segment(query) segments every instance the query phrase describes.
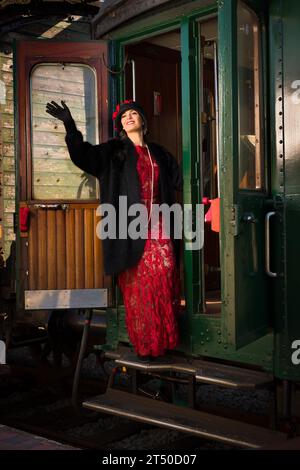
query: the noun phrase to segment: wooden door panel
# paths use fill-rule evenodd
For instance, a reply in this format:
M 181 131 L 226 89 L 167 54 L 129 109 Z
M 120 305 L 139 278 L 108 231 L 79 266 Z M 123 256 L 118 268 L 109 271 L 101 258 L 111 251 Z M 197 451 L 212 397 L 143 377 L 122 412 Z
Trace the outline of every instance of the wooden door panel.
M 46 102 L 53 99 L 57 101 L 66 97 L 75 120 L 82 131 L 85 139 L 93 143 L 107 140 L 108 136 L 108 76 L 102 58 L 107 56 L 107 44 L 103 41 L 90 41 L 82 43 L 53 43 L 46 41 L 23 41 L 18 44 L 17 51 L 19 138 L 18 144 L 19 154 L 19 191 L 18 195 L 20 207 L 28 207 L 30 211 L 28 231 L 20 234 L 20 269 L 18 288 L 21 304 L 24 291 L 47 290 L 94 289 L 111 287 L 111 278 L 104 275 L 103 264 L 102 245 L 96 234 L 98 197 L 94 178 L 82 172 L 71 163 L 64 140 L 65 131 L 61 123 L 45 113 Z
M 94 225 L 93 235 L 94 245 L 94 249 L 93 253 L 94 259 L 94 267 L 95 267 L 93 271 L 94 277 L 94 281 L 95 285 L 100 285 L 102 281 L 103 277 L 103 273 L 101 269 L 99 268 L 103 266 L 103 255 L 102 244 L 97 236 L 96 231 L 96 226 L 99 221 L 100 220 L 98 216 L 96 216 L 96 212 L 95 209 L 93 213 Z M 105 275 L 104 277 L 104 282 L 105 284 L 106 277 Z
M 76 261 L 75 266 L 75 288 L 82 288 L 85 282 L 84 275 L 85 274 L 84 267 L 84 252 L 82 248 L 84 245 L 84 215 L 82 210 L 76 210 L 74 216 L 75 214 L 75 257 Z
M 47 289 L 57 289 L 57 281 L 58 261 L 55 255 L 56 251 L 56 246 L 57 242 L 56 237 L 56 215 L 54 210 L 48 210 L 46 220 L 46 242 L 47 264 Z M 41 236 L 40 232 L 38 236 Z
M 94 279 L 93 272 L 94 268 L 93 245 L 93 234 L 94 232 L 93 215 L 91 210 L 88 209 L 84 211 L 84 260 L 85 264 L 84 268 L 85 278 L 85 286 L 88 288 L 92 288 L 94 283 Z
M 60 210 L 31 208 L 28 252 L 29 265 L 28 270 L 28 290 L 59 289 L 89 289 L 106 287 L 106 280 L 102 270 L 102 244 L 95 234 L 96 226 L 96 208 L 85 207 Z
M 164 47 L 144 42 L 145 43 L 127 46 L 126 50 L 129 59 L 135 60 L 136 90 L 136 100 L 143 105 L 147 119 L 150 140 L 162 144 L 180 161 L 182 157 L 181 130 L 181 106 L 180 89 L 181 85 L 180 66 L 181 59 L 180 52 Z M 132 69 L 128 65 L 125 70 L 125 74 L 126 98 L 132 98 Z M 154 114 L 154 92 L 160 93 L 162 105 L 161 112 L 157 115 Z
M 64 219 L 65 224 L 66 242 L 66 257 L 65 261 L 66 269 L 66 285 L 68 289 L 72 289 L 76 288 L 76 275 L 75 277 L 76 268 L 74 269 L 75 251 L 75 241 L 74 237 L 75 229 L 75 210 L 71 211 L 67 211 L 65 215 L 65 221 Z
M 47 225 L 47 214 L 44 210 L 37 211 L 37 232 L 34 237 L 37 241 L 37 247 L 30 244 L 31 235 L 29 231 L 29 250 L 32 246 L 33 251 L 37 252 L 37 277 L 35 281 L 38 290 L 42 289 L 47 283 L 47 238 L 45 232 Z
M 56 212 L 56 261 L 60 266 L 57 272 L 57 285 L 66 285 L 66 263 L 62 263 L 61 260 L 66 260 L 66 256 L 67 246 L 66 241 L 65 218 L 65 213 L 60 210 Z

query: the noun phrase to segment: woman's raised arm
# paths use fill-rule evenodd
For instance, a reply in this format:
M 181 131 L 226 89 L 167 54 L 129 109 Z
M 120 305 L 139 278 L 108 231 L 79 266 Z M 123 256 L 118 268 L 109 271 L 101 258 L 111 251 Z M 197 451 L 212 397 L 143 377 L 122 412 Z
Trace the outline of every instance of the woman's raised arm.
M 70 157 L 74 164 L 84 171 L 94 176 L 99 177 L 108 163 L 109 157 L 109 150 L 107 144 L 93 145 L 88 142 L 84 142 L 82 134 L 77 128 L 74 120 L 68 107 L 63 100 L 61 102 L 61 106 L 54 101 L 52 101 L 46 105 L 46 112 L 57 119 L 62 121 L 66 130 L 66 143 L 69 151 Z

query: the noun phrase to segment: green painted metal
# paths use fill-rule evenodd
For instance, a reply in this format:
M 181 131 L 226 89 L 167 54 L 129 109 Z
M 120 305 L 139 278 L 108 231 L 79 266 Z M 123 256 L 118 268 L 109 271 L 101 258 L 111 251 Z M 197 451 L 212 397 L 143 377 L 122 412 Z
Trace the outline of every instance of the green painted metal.
M 184 205 L 191 204 L 193 207 L 193 220 L 195 220 L 195 204 L 199 204 L 201 196 L 200 175 L 197 170 L 199 159 L 199 136 L 198 129 L 200 128 L 199 121 L 199 97 L 198 74 L 199 66 L 198 59 L 199 55 L 198 46 L 199 42 L 197 25 L 192 21 L 188 19 L 183 19 L 181 27 L 182 68 L 182 143 L 184 190 L 183 201 Z M 184 272 L 185 286 L 186 312 L 189 317 L 194 313 L 200 312 L 202 308 L 201 287 L 201 274 L 200 267 L 201 265 L 200 250 L 187 250 L 187 240 L 184 240 L 185 245 L 184 254 Z
M 239 190 L 239 172 L 238 119 L 239 113 L 238 104 L 237 59 L 237 1 L 223 1 L 219 10 L 219 46 L 220 124 L 221 193 L 222 209 L 221 225 L 222 237 L 221 241 L 223 294 L 224 298 L 223 313 L 223 330 L 229 344 L 234 345 L 239 348 L 262 336 L 267 332 L 268 322 L 268 313 L 266 279 L 264 261 L 264 204 L 267 197 L 267 192 Z M 249 215 L 254 222 L 246 222 Z
M 148 38 L 157 34 L 169 31 L 178 27 L 183 19 L 190 18 L 201 15 L 208 15 L 215 12 L 217 3 L 217 0 L 192 0 L 190 1 L 173 2 L 173 4 L 153 11 L 139 19 L 132 20 L 126 25 L 120 27 L 109 33 L 109 39 L 113 39 L 121 42 L 122 43 L 130 41 L 141 40 L 145 38 Z
M 235 275 L 233 251 L 234 251 L 235 219 L 237 215 L 234 211 L 236 209 L 233 190 L 232 179 L 236 179 L 232 173 L 238 169 L 233 165 L 233 160 L 234 148 L 237 149 L 237 142 L 233 140 L 237 133 L 237 124 L 234 118 L 234 113 L 236 106 L 237 84 L 235 80 L 235 76 L 236 64 L 232 63 L 234 56 L 233 51 L 236 51 L 235 45 L 236 24 L 234 20 L 234 14 L 236 7 L 236 0 L 233 6 L 231 1 L 221 2 L 219 4 L 218 28 L 219 46 L 218 50 L 219 86 L 219 108 L 220 122 L 219 137 L 220 167 L 221 225 L 220 252 L 221 272 L 226 274 L 221 275 L 222 305 L 222 331 L 225 343 L 233 344 L 235 339 L 233 335 L 235 326 L 234 308 L 235 294 Z
M 273 345 L 274 341 L 272 332 L 262 337 L 237 350 L 234 345 L 229 344 L 223 334 L 220 319 L 213 316 L 203 315 L 195 315 L 192 327 L 193 334 L 191 347 L 193 356 L 202 356 L 258 366 L 268 371 L 273 371 Z
M 269 122 L 266 118 L 266 129 L 270 131 L 270 142 L 267 147 L 270 164 L 269 204 L 266 193 L 255 194 L 237 190 L 238 173 L 236 54 L 236 20 L 235 15 L 237 0 L 220 0 L 219 5 L 219 71 L 221 123 L 220 134 L 222 213 L 221 258 L 223 303 L 221 317 L 201 315 L 201 253 L 185 252 L 185 272 L 187 311 L 180 319 L 181 344 L 179 350 L 195 357 L 201 356 L 259 366 L 274 373 L 277 377 L 296 381 L 300 381 L 300 365 L 292 363 L 292 342 L 300 338 L 300 310 L 298 261 L 300 257 L 299 237 L 300 219 L 300 175 L 299 140 L 300 116 L 297 87 L 300 80 L 300 64 L 298 58 L 299 26 L 299 6 L 296 0 L 247 1 L 258 14 L 269 15 L 269 43 L 265 44 L 270 51 L 269 72 Z M 217 11 L 214 2 L 195 1 L 164 11 L 161 16 L 153 15 L 136 21 L 111 33 L 110 37 L 118 40 L 111 42 L 110 67 L 120 72 L 124 64 L 124 45 L 177 28 L 181 28 L 182 54 L 183 165 L 185 182 L 184 203 L 200 203 L 199 170 L 199 144 L 201 140 L 198 109 L 199 97 L 198 30 L 194 20 Z M 251 227 L 242 221 L 242 215 L 250 211 L 256 217 L 262 229 L 264 212 L 273 209 L 277 212 L 272 229 L 272 245 L 273 267 L 280 276 L 267 282 L 261 270 L 258 277 L 249 277 L 249 248 L 251 244 Z M 120 305 L 116 308 L 107 310 L 107 339 L 103 349 L 115 349 L 120 342 L 129 343 L 124 320 L 125 314 L 124 307 Z M 124 98 L 124 74 L 110 74 L 110 103 L 112 111 L 116 103 Z M 257 236 L 259 240 L 259 264 L 263 267 L 263 230 L 259 229 Z M 15 94 L 17 81 L 14 77 Z
M 221 201 L 222 219 L 221 258 L 223 302 L 221 318 L 201 314 L 201 283 L 199 253 L 185 252 L 185 265 L 187 312 L 180 320 L 180 328 L 182 339 L 180 350 L 193 356 L 203 356 L 259 366 L 271 372 L 275 369 L 275 376 L 296 380 L 300 378 L 300 367 L 291 363 L 291 342 L 295 339 L 300 339 L 300 302 L 297 295 L 299 278 L 294 260 L 299 258 L 298 233 L 300 222 L 300 203 L 298 141 L 300 118 L 297 106 L 291 106 L 291 98 L 298 88 L 291 88 L 291 84 L 300 78 L 300 70 L 297 58 L 297 22 L 299 18 L 296 0 L 292 0 L 287 4 L 277 0 L 266 2 L 248 1 L 263 17 L 270 2 L 270 33 L 268 46 L 270 51 L 269 111 L 270 121 L 270 143 L 267 148 L 271 165 L 269 190 L 272 196 L 269 203 L 267 192 L 238 191 L 238 150 L 236 59 L 236 0 L 224 0 L 219 3 L 219 48 L 220 146 Z M 110 36 L 118 38 L 115 48 L 115 68 L 120 69 L 124 62 L 124 45 L 180 26 L 182 42 L 182 63 L 183 165 L 185 184 L 184 203 L 199 202 L 199 177 L 197 167 L 199 159 L 199 131 L 198 86 L 199 80 L 197 28 L 194 19 L 204 13 L 199 8 L 179 17 L 166 13 L 159 21 L 153 17 L 143 19 L 144 30 L 139 22 L 134 22 L 126 28 L 119 29 Z M 276 211 L 271 251 L 274 255 L 273 264 L 280 277 L 268 281 L 260 269 L 258 276 L 250 276 L 249 256 L 251 229 L 242 219 L 244 214 L 250 212 L 257 218 L 262 228 L 265 211 L 272 209 Z M 108 321 L 107 347 L 115 348 L 119 341 L 128 342 L 124 319 L 124 308 L 110 310 Z M 285 156 L 281 150 L 278 139 L 281 134 L 277 104 L 282 91 L 281 84 L 286 84 L 283 97 L 284 113 Z M 121 73 L 114 79 L 115 93 L 111 97 L 117 101 L 123 98 L 124 83 Z M 263 267 L 264 242 L 262 229 L 258 229 L 256 234 L 259 241 L 258 256 L 260 267 Z M 213 12 L 211 5 L 205 12 Z
M 138 39 L 141 40 L 147 37 L 159 34 L 180 27 L 182 40 L 182 94 L 183 150 L 183 168 L 185 184 L 184 197 L 184 202 L 193 205 L 200 202 L 199 145 L 199 138 L 198 131 L 199 127 L 198 96 L 198 72 L 199 68 L 198 59 L 198 27 L 192 19 L 195 13 L 195 4 L 192 8 L 188 9 L 185 17 L 178 15 L 176 19 L 173 11 L 169 12 L 168 22 L 160 20 L 158 24 L 153 24 L 152 17 L 148 26 L 149 19 L 144 19 L 142 31 L 138 32 L 139 28 L 137 23 L 126 32 L 127 36 L 115 41 L 116 61 L 116 70 L 121 70 L 125 61 L 124 46 Z M 191 353 L 191 332 L 192 324 L 191 319 L 194 313 L 202 310 L 200 258 L 202 253 L 190 251 L 185 251 L 185 284 L 186 290 L 185 294 L 187 306 L 186 315 L 180 319 L 180 327 L 182 342 L 179 349 L 187 353 Z M 124 74 L 116 75 L 118 83 L 116 87 L 117 102 L 124 98 Z M 208 14 L 215 10 L 215 5 L 209 7 L 206 2 L 205 8 L 198 12 L 197 16 Z M 120 337 L 126 335 L 124 322 L 119 322 Z M 117 37 L 121 34 L 117 31 Z M 194 2 L 199 4 L 204 2 Z
M 281 197 L 280 223 L 282 232 L 280 248 L 281 254 L 281 264 L 283 275 L 278 281 L 279 296 L 276 311 L 275 373 L 277 377 L 300 381 L 300 364 L 292 363 L 292 355 L 294 351 L 291 344 L 296 340 L 300 340 L 300 327 L 299 270 L 298 265 L 300 257 L 299 232 L 300 226 L 300 185 L 299 181 L 300 167 L 299 149 L 300 103 L 299 96 L 300 68 L 298 48 L 299 40 L 299 24 L 300 18 L 299 3 L 294 0 L 283 2 L 279 0 L 270 1 L 271 64 L 273 64 L 271 78 L 272 100 L 275 104 L 273 108 L 274 118 L 272 122 L 272 132 L 274 136 L 274 162 L 272 174 L 274 178 L 273 194 Z
M 237 179 L 237 166 L 233 164 L 232 153 L 233 135 L 237 135 L 233 112 L 236 108 L 236 90 L 230 86 L 234 81 L 234 54 L 232 54 L 235 33 L 233 7 L 232 2 L 220 2 L 221 19 L 220 30 L 220 92 L 221 108 L 224 112 L 222 121 L 224 128 L 220 135 L 225 136 L 223 152 L 221 147 L 221 172 L 223 180 L 223 193 L 227 195 L 222 200 L 224 215 L 222 223 L 223 230 L 222 245 L 224 252 L 222 260 L 222 268 L 227 275 L 223 277 L 223 288 L 226 293 L 224 297 L 222 319 L 200 314 L 202 310 L 201 285 L 201 256 L 200 252 L 184 251 L 185 273 L 185 293 L 187 306 L 185 315 L 180 318 L 180 329 L 182 341 L 179 349 L 188 354 L 213 356 L 248 363 L 265 363 L 265 357 L 267 363 L 266 368 L 270 369 L 271 360 L 265 350 L 260 362 L 250 347 L 235 353 L 235 344 L 230 335 L 234 336 L 235 325 L 233 316 L 235 303 L 235 267 L 233 258 L 235 227 L 230 223 L 235 199 L 233 180 Z M 200 203 L 199 144 L 201 137 L 199 133 L 199 74 L 198 27 L 194 19 L 212 11 L 206 9 L 181 18 L 182 85 L 183 159 L 184 187 L 184 203 Z M 125 59 L 123 46 L 135 40 L 144 38 L 146 31 L 153 36 L 175 27 L 174 18 L 171 14 L 168 22 L 162 22 L 153 25 L 147 30 L 147 18 L 142 32 L 137 33 L 138 28 L 135 23 L 127 32 L 127 36 L 116 41 L 116 69 L 121 70 Z M 124 311 L 120 307 L 114 323 L 119 341 L 126 341 L 126 331 L 123 319 Z M 118 84 L 116 87 L 118 100 L 124 98 L 122 94 L 124 88 L 123 75 L 116 75 Z M 228 44 L 228 28 L 231 24 L 232 40 Z M 270 342 L 269 336 L 260 344 L 269 346 Z M 116 35 L 120 34 L 117 30 Z

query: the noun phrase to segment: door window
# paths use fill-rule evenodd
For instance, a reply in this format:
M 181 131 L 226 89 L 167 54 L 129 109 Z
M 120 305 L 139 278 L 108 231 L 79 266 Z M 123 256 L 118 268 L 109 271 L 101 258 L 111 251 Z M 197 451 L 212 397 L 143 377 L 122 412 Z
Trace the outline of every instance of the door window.
M 262 101 L 261 66 L 261 45 L 260 41 L 261 35 L 260 24 L 256 14 L 252 11 L 242 2 L 238 2 L 237 23 L 238 27 L 237 36 L 238 53 L 237 57 L 238 63 L 238 106 L 239 114 L 238 118 L 239 132 L 239 185 L 240 189 L 260 190 L 264 187 L 264 150 L 262 126 Z
M 59 103 L 63 99 L 71 110 L 73 116 L 78 128 L 82 132 L 84 140 L 96 145 L 98 138 L 96 76 L 94 70 L 89 66 L 81 64 L 47 64 L 37 64 L 33 69 L 30 78 L 31 92 L 30 98 L 31 112 L 32 146 L 32 198 L 36 200 L 54 200 L 58 199 L 85 200 L 92 200 L 97 198 L 98 194 L 97 183 L 95 178 L 87 174 L 74 165 L 70 159 L 65 142 L 65 129 L 63 123 L 46 113 L 45 108 L 46 103 L 53 100 Z

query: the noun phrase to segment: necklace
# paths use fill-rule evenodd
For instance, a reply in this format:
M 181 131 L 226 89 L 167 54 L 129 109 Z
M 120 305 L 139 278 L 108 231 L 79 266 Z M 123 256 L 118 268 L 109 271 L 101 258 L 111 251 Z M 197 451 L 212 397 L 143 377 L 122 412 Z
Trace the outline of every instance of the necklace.
M 148 224 L 146 225 L 149 225 L 150 217 L 151 219 L 153 201 L 154 180 L 154 166 L 151 155 L 147 144 L 146 146 L 147 150 L 149 159 L 151 164 L 151 171 L 152 175 L 151 182 L 151 191 L 150 208 L 148 218 Z

